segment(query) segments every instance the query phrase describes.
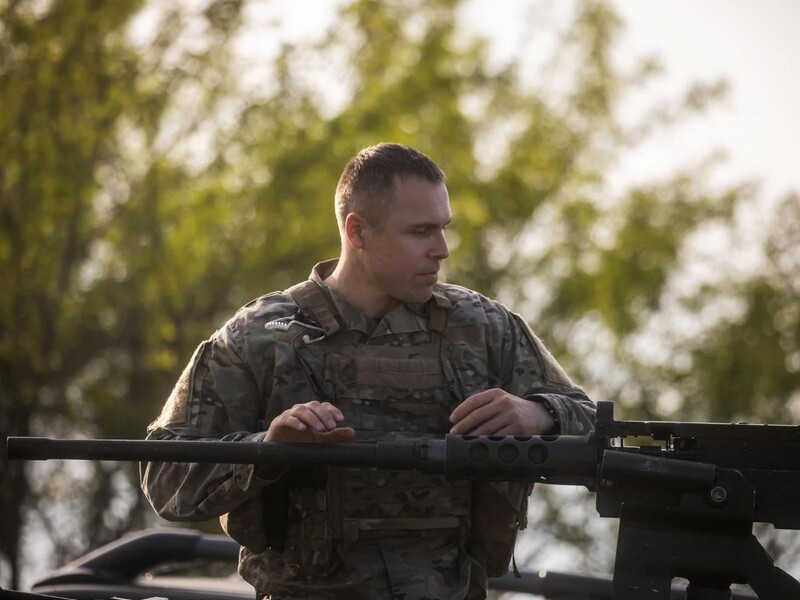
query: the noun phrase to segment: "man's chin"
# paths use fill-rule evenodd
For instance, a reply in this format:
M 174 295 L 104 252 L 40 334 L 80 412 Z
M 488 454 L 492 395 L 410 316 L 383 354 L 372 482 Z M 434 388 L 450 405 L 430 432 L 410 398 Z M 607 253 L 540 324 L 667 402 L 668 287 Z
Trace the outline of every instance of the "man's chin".
M 406 292 L 404 302 L 411 304 L 423 304 L 427 302 L 432 298 L 433 292 L 433 285 L 421 289 L 415 290 L 409 290 Z

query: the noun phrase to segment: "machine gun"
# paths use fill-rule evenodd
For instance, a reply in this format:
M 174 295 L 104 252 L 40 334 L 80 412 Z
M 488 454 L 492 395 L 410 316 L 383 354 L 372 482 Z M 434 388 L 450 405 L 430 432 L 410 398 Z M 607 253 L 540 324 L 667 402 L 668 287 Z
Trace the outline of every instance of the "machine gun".
M 729 599 L 732 583 L 748 583 L 760 599 L 800 600 L 800 583 L 775 565 L 752 532 L 753 522 L 765 522 L 781 529 L 800 529 L 800 426 L 636 421 L 616 421 L 611 402 L 598 402 L 596 429 L 585 436 L 448 436 L 443 440 L 328 444 L 322 453 L 316 444 L 195 441 L 80 440 L 8 437 L 8 457 L 30 459 L 76 459 L 243 464 L 266 464 L 292 466 L 367 467 L 396 470 L 418 470 L 458 478 L 517 481 L 583 486 L 596 493 L 596 507 L 600 516 L 620 519 L 611 597 L 615 600 L 668 600 L 673 577 L 689 579 L 686 597 L 690 600 Z

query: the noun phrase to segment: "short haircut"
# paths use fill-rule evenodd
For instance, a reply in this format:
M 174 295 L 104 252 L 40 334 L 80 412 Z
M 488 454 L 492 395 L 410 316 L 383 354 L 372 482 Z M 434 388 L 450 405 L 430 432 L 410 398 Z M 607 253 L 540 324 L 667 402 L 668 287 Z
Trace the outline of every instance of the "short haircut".
M 435 162 L 423 153 L 411 147 L 395 143 L 380 143 L 363 149 L 348 162 L 338 182 L 335 197 L 336 216 L 340 231 L 344 231 L 344 223 L 348 214 L 355 212 L 364 217 L 371 226 L 381 227 L 390 211 L 394 196 L 394 183 L 396 178 L 416 176 L 436 184 L 445 182 L 445 174 Z

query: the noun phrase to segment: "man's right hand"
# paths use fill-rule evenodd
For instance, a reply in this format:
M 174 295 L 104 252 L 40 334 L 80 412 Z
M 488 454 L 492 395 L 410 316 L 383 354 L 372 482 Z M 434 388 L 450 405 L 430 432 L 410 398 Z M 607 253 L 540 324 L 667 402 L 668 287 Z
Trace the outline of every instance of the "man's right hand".
M 328 402 L 311 401 L 303 404 L 296 404 L 282 413 L 271 422 L 264 440 L 268 442 L 301 442 L 334 443 L 352 441 L 356 432 L 350 427 L 339 427 L 344 420 L 344 416 L 338 408 Z

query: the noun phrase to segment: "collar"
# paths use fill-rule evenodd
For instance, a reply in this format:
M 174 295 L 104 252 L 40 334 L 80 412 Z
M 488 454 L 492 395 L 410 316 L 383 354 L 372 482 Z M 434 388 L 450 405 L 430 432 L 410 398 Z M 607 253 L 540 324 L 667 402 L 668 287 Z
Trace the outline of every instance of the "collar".
M 315 265 L 308 278 L 317 283 L 330 298 L 339 313 L 340 318 L 348 329 L 359 331 L 370 337 L 424 331 L 428 329 L 427 324 L 428 314 L 433 304 L 442 309 L 448 309 L 453 305 L 444 293 L 444 287 L 440 284 L 435 285 L 431 299 L 421 304 L 413 304 L 401 303 L 379 319 L 372 318 L 355 308 L 344 298 L 327 285 L 325 280 L 335 269 L 340 259 L 336 258 L 321 262 Z

